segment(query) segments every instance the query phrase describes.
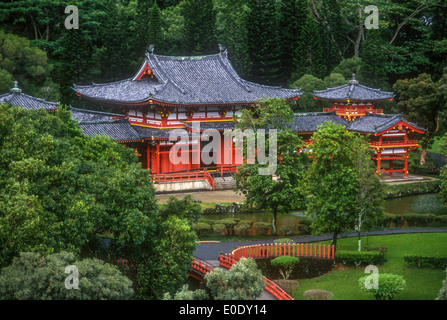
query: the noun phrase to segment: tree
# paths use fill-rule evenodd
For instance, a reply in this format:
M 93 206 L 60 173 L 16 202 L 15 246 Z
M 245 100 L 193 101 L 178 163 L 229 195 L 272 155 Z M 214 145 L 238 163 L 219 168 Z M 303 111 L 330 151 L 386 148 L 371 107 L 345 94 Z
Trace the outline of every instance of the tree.
M 322 79 L 326 74 L 327 70 L 325 58 L 324 43 L 322 38 L 323 34 L 321 26 L 315 21 L 313 15 L 309 14 L 305 21 L 300 39 L 301 40 L 296 47 L 295 58 L 295 72 L 291 79 L 297 79 L 301 77 L 305 74 L 309 74 Z
M 235 175 L 236 183 L 236 189 L 245 195 L 245 203 L 250 206 L 254 206 L 259 209 L 269 209 L 273 212 L 272 233 L 276 234 L 276 218 L 278 213 L 302 206 L 303 198 L 301 184 L 303 176 L 305 159 L 299 151 L 304 144 L 298 135 L 289 128 L 294 114 L 287 102 L 281 99 L 273 99 L 262 102 L 254 109 L 243 109 L 237 128 L 244 132 L 254 132 L 247 139 L 247 143 L 244 147 L 244 164 L 238 167 L 238 171 Z M 255 160 L 249 149 L 250 138 L 254 141 L 269 141 L 269 147 L 265 149 L 265 155 L 269 155 L 270 162 L 266 164 L 261 162 L 258 153 Z M 258 129 L 277 130 L 277 141 L 271 140 L 273 135 L 269 137 L 269 133 L 257 132 Z M 259 173 L 271 169 L 275 169 L 274 172 Z M 258 135 L 264 135 L 264 140 L 259 140 Z M 261 145 L 257 145 L 258 151 Z
M 305 180 L 308 187 L 309 194 L 307 208 L 308 215 L 312 218 L 312 229 L 317 233 L 330 232 L 333 234 L 332 241 L 332 245 L 336 246 L 338 236 L 345 230 L 353 226 L 355 220 L 357 209 L 357 197 L 359 188 L 358 183 L 358 174 L 353 164 L 353 157 L 354 151 L 352 147 L 354 140 L 354 134 L 350 132 L 346 132 L 343 126 L 329 122 L 325 122 L 311 138 L 311 146 L 312 150 L 309 155 L 313 160 L 307 171 Z
M 73 253 L 64 252 L 43 256 L 37 253 L 25 252 L 14 259 L 11 265 L 2 269 L 0 276 L 0 299 L 11 300 L 126 300 L 132 298 L 134 292 L 132 288 L 132 282 L 119 271 L 117 267 L 96 259 L 89 258 L 80 260 L 75 258 Z M 76 266 L 78 274 L 78 289 L 67 289 L 65 285 L 68 275 L 64 270 L 69 266 Z M 69 281 L 71 285 L 73 280 Z
M 189 55 L 201 55 L 215 53 L 217 46 L 215 27 L 216 27 L 216 13 L 214 9 L 212 0 L 183 0 L 184 3 L 182 7 L 182 13 L 184 20 L 184 30 L 183 41 L 185 42 L 186 54 Z
M 438 129 L 439 114 L 441 107 L 442 96 L 438 84 L 434 83 L 430 75 L 426 74 L 420 74 L 417 78 L 398 80 L 393 87 L 398 96 L 398 101 L 397 105 L 401 112 L 407 116 L 409 121 L 412 121 L 416 123 L 427 130 L 421 141 L 422 152 L 420 158 L 420 164 L 424 166 L 427 150 L 428 148 L 433 141 L 432 140 Z
M 195 202 L 192 195 L 186 195 L 182 200 L 178 199 L 174 196 L 170 196 L 168 201 L 165 205 L 160 208 L 160 214 L 162 218 L 166 219 L 170 216 L 173 215 L 179 218 L 184 219 L 188 221 L 192 224 L 198 221 L 201 217 L 203 213 L 202 209 L 199 203 Z
M 359 279 L 359 286 L 361 290 L 371 294 L 378 300 L 391 300 L 399 293 L 404 290 L 406 286 L 406 282 L 403 277 L 398 275 L 385 273 L 379 273 L 378 276 L 378 285 L 376 288 L 373 286 L 366 286 L 366 282 L 370 276 L 365 276 Z
M 265 287 L 265 281 L 260 270 L 257 267 L 257 265 L 254 259 L 241 258 L 237 263 L 233 265 L 231 269 L 227 271 L 221 269 L 217 269 L 205 275 L 206 286 L 210 290 L 210 294 L 213 300 L 250 300 L 255 299 L 260 296 Z
M 365 42 L 362 47 L 360 68 L 358 74 L 358 78 L 364 85 L 384 90 L 389 92 L 391 88 L 388 81 L 387 70 L 386 68 L 388 60 L 384 49 L 382 45 L 383 43 L 380 29 L 376 30 L 371 28 L 367 33 Z
M 281 84 L 281 46 L 279 34 L 278 19 L 276 7 L 276 1 L 272 0 L 250 0 L 246 2 L 249 9 L 245 22 L 247 30 L 247 48 L 249 56 L 250 66 L 249 79 L 257 82 L 261 82 L 268 85 L 277 85 Z
M 321 112 L 325 106 L 330 108 L 330 103 L 322 100 L 315 100 L 313 95 L 313 91 L 321 90 L 326 89 L 325 82 L 319 78 L 309 74 L 305 74 L 299 79 L 294 82 L 290 85 L 291 88 L 302 89 L 303 93 L 293 107 L 295 112 Z
M 281 275 L 283 279 L 288 280 L 288 279 L 294 268 L 299 262 L 299 258 L 298 257 L 286 256 L 280 256 L 282 257 L 277 257 L 272 260 L 271 261 L 271 265 L 275 267 L 278 267 Z
M 361 235 L 362 231 L 366 231 L 379 224 L 380 220 L 384 215 L 384 211 L 382 206 L 382 202 L 385 196 L 384 189 L 379 176 L 375 173 L 376 169 L 373 160 L 371 160 L 372 155 L 372 151 L 364 137 L 358 135 L 354 140 L 352 147 L 355 151 L 353 155 L 354 160 L 353 160 L 358 176 L 358 190 L 356 202 L 357 202 L 357 214 L 355 220 L 355 228 L 358 233 L 358 250 L 361 251 Z
M 161 33 L 161 12 L 159 7 L 156 0 L 154 4 L 150 10 L 149 15 L 149 30 L 148 45 L 154 45 L 156 49 L 157 48 L 162 44 Z
M 40 87 L 45 84 L 51 83 L 50 74 L 53 68 L 45 52 L 31 45 L 30 41 L 25 38 L 12 34 L 8 34 L 1 30 L 0 31 L 0 93 L 8 92 L 13 85 L 14 80 L 18 81 L 20 88 L 30 94 L 35 94 L 41 97 L 43 93 Z

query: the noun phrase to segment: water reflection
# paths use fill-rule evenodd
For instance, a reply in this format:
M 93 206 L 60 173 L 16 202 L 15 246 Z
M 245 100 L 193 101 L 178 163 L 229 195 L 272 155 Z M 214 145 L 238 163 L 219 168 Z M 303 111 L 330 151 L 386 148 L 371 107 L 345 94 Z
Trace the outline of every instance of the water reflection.
M 399 198 L 386 200 L 384 204 L 385 212 L 395 214 L 417 213 L 422 214 L 430 213 L 438 215 L 443 215 L 447 214 L 447 209 L 441 206 L 441 199 L 440 194 L 427 194 L 423 195 L 418 195 L 410 196 Z

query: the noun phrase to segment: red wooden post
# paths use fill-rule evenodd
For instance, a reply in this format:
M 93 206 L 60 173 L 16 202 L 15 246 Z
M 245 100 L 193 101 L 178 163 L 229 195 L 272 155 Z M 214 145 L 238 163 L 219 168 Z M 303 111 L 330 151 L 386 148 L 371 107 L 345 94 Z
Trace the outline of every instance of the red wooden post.
M 335 259 L 335 247 L 336 246 L 332 245 L 332 259 Z
M 290 242 L 288 245 L 288 254 L 290 257 Z
M 277 245 L 275 242 L 275 257 L 277 257 Z
M 306 258 L 308 255 L 308 245 L 306 242 Z
M 310 255 L 312 258 L 312 251 L 313 247 L 311 243 L 310 248 Z
M 326 245 L 323 245 L 323 258 L 327 257 L 326 256 Z
M 319 246 L 319 258 L 321 258 L 321 243 Z

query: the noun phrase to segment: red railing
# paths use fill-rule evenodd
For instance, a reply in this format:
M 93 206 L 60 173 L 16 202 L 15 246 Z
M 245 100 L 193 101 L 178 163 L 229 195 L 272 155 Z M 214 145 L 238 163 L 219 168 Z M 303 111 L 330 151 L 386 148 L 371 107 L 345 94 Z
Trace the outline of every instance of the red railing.
M 194 258 L 192 264 L 191 263 L 191 268 L 203 274 L 206 274 L 210 272 L 214 271 L 214 267 L 207 263 L 198 259 Z
M 235 249 L 232 253 L 233 258 L 237 263 L 242 257 L 251 258 L 265 258 L 282 256 L 286 256 L 308 257 L 324 259 L 334 259 L 335 247 L 330 245 L 295 243 L 274 243 L 270 244 L 262 244 L 242 247 Z
M 370 146 L 373 147 L 386 147 L 405 146 L 413 146 L 418 145 L 418 141 L 416 140 L 407 140 L 406 142 L 403 140 L 398 140 L 394 141 L 387 141 L 377 142 L 379 141 L 370 142 Z
M 195 171 L 177 172 L 158 174 L 152 174 L 151 176 L 153 183 L 162 182 L 187 181 L 185 180 L 205 180 L 209 183 L 213 191 L 215 187 L 214 180 L 210 173 L 206 171 L 200 170 Z

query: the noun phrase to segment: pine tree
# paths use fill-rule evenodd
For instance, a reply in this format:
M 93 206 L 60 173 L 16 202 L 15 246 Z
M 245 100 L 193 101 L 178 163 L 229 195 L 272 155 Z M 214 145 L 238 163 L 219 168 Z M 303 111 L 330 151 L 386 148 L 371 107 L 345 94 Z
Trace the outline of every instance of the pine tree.
M 373 87 L 374 88 L 379 88 L 390 91 L 391 89 L 388 79 L 386 68 L 387 58 L 383 45 L 380 29 L 370 29 L 367 34 L 365 42 L 362 47 L 361 56 L 361 61 L 358 78 L 364 85 Z
M 307 0 L 292 0 L 281 2 L 280 13 L 280 20 L 279 24 L 280 28 L 280 39 L 282 56 L 281 59 L 281 71 L 284 80 L 289 80 L 294 67 L 294 58 L 296 49 L 302 40 L 301 39 L 303 26 L 309 11 L 308 10 Z
M 295 51 L 295 72 L 292 79 L 299 79 L 305 74 L 309 74 L 321 79 L 326 75 L 327 69 L 325 57 L 324 44 L 322 37 L 322 30 L 319 24 L 314 19 L 312 14 L 309 14 L 306 19 L 305 23 L 303 27 L 301 39 Z
M 161 45 L 162 41 L 161 36 L 161 12 L 157 2 L 154 2 L 154 4 L 152 7 L 150 11 L 149 18 L 149 30 L 148 41 L 149 39 L 148 45 L 152 44 L 157 48 Z M 162 50 L 158 49 L 156 50 L 160 51 Z
M 249 78 L 254 81 L 270 85 L 277 85 L 281 83 L 281 51 L 279 33 L 279 26 L 277 16 L 276 1 L 272 0 L 251 0 L 246 3 L 250 9 L 246 19 L 247 35 L 247 44 L 251 68 Z
M 184 38 L 186 51 L 186 54 L 190 55 L 209 54 L 217 52 L 217 45 L 215 28 L 216 24 L 216 13 L 214 9 L 212 0 L 184 0 L 182 14 L 185 20 Z

